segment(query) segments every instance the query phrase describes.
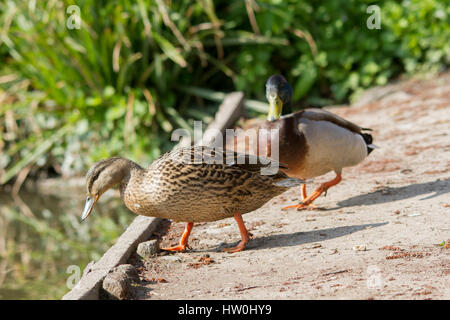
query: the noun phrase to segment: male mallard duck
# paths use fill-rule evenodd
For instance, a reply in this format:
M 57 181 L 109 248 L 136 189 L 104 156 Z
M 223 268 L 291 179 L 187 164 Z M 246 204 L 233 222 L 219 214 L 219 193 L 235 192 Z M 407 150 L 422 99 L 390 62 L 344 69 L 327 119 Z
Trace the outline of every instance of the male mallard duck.
M 279 161 L 287 165 L 288 169 L 284 170 L 289 176 L 307 179 L 322 175 L 332 170 L 336 173 L 336 177 L 330 181 L 323 183 L 311 195 L 307 196 L 305 183 L 301 188 L 302 201 L 297 204 L 282 209 L 295 208 L 299 210 L 313 207 L 312 202 L 324 192 L 341 181 L 343 168 L 356 165 L 366 158 L 373 148 L 371 135 L 362 131 L 371 129 L 363 128 L 332 113 L 321 109 L 306 109 L 298 112 L 282 115 L 283 108 L 290 113 L 291 107 L 292 88 L 282 75 L 272 75 L 266 83 L 266 97 L 270 105 L 267 120 L 259 128 L 268 130 L 275 129 L 279 130 Z M 272 143 L 267 132 L 262 141 L 267 141 L 267 151 L 262 152 L 258 149 L 257 154 L 262 154 L 270 157 L 270 144 Z
M 188 237 L 195 222 L 214 221 L 234 216 L 239 228 L 242 240 L 236 247 L 224 249 L 229 252 L 235 252 L 243 250 L 248 242 L 250 235 L 245 226 L 241 215 L 256 210 L 274 197 L 284 192 L 290 187 L 302 183 L 299 179 L 289 177 L 278 169 L 269 173 L 263 170 L 269 168 L 268 159 L 259 158 L 225 151 L 219 151 L 204 147 L 190 147 L 186 148 L 177 148 L 165 154 L 155 161 L 146 169 L 127 159 L 116 157 L 100 161 L 89 170 L 86 177 L 87 198 L 82 215 L 83 220 L 88 217 L 100 196 L 107 190 L 115 185 L 119 186 L 121 197 L 127 207 L 136 214 L 188 222 L 178 246 L 165 249 L 171 251 L 184 251 L 188 246 Z M 215 156 L 222 157 L 216 162 L 210 160 Z M 238 156 L 245 157 L 243 162 Z M 280 168 L 287 168 L 277 163 Z

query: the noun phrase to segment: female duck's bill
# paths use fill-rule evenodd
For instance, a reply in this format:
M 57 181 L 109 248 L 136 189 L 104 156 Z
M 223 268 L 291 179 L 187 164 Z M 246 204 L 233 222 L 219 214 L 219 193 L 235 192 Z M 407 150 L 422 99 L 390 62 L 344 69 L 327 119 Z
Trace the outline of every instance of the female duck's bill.
M 99 196 L 91 197 L 92 196 L 87 196 L 84 208 L 81 217 L 82 221 L 86 219 L 90 214 L 91 213 L 94 206 L 95 205 L 99 198 Z

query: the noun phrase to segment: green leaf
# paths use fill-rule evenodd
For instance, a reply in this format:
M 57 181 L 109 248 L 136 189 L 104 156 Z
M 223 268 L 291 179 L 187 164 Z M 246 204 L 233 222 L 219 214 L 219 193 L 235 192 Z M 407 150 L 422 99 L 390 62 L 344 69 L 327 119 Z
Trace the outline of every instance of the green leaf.
M 1 177 L 0 184 L 4 184 L 7 182 L 24 168 L 28 165 L 34 162 L 43 154 L 50 148 L 51 148 L 53 144 L 59 140 L 71 130 L 73 126 L 66 125 L 57 131 L 50 137 L 40 142 L 34 150 L 24 157 L 11 168 L 7 169 L 4 175 Z
M 106 113 L 106 119 L 109 123 L 110 122 L 123 117 L 125 115 L 126 111 L 127 108 L 125 104 L 118 104 L 116 105 L 108 108 L 108 109 Z
M 155 32 L 152 32 L 153 37 L 158 44 L 161 49 L 167 56 L 170 59 L 179 65 L 183 68 L 187 66 L 187 63 L 181 54 L 179 53 L 178 49 L 173 46 L 170 41 L 169 41 L 162 36 Z

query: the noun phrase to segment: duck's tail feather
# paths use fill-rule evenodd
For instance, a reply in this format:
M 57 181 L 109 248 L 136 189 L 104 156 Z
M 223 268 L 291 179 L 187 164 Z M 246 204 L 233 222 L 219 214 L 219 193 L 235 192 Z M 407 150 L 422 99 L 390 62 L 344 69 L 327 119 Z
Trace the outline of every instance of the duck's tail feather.
M 273 183 L 275 184 L 275 185 L 288 188 L 295 187 L 301 184 L 307 183 L 306 181 L 293 177 L 289 177 Z
M 361 135 L 363 138 L 367 146 L 367 154 L 369 155 L 376 147 L 376 146 L 372 144 L 373 140 L 373 136 L 367 133 L 361 133 Z

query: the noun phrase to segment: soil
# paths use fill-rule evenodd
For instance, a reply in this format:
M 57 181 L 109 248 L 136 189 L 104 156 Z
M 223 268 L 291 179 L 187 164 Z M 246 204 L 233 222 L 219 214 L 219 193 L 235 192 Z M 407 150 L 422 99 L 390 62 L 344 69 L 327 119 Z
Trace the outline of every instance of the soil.
M 232 254 L 221 252 L 221 248 L 236 245 L 240 239 L 237 225 L 232 218 L 210 223 L 199 223 L 194 226 L 190 239 L 191 251 L 173 254 L 163 253 L 144 261 L 134 255 L 131 260 L 138 270 L 141 280 L 136 292 L 137 299 L 450 299 L 450 72 L 432 79 L 410 80 L 368 91 L 355 105 L 328 109 L 362 126 L 373 129 L 374 144 L 379 146 L 358 166 L 344 169 L 342 182 L 328 190 L 328 195 L 319 197 L 315 202 L 319 209 L 312 211 L 280 210 L 284 206 L 297 203 L 300 192 L 299 188 L 293 188 L 256 211 L 243 215 L 247 228 L 254 234 L 245 251 Z M 176 244 L 184 228 L 184 223 L 166 223 L 160 229 L 161 247 Z M 334 178 L 334 173 L 328 173 L 308 185 L 308 194 L 321 183 Z

